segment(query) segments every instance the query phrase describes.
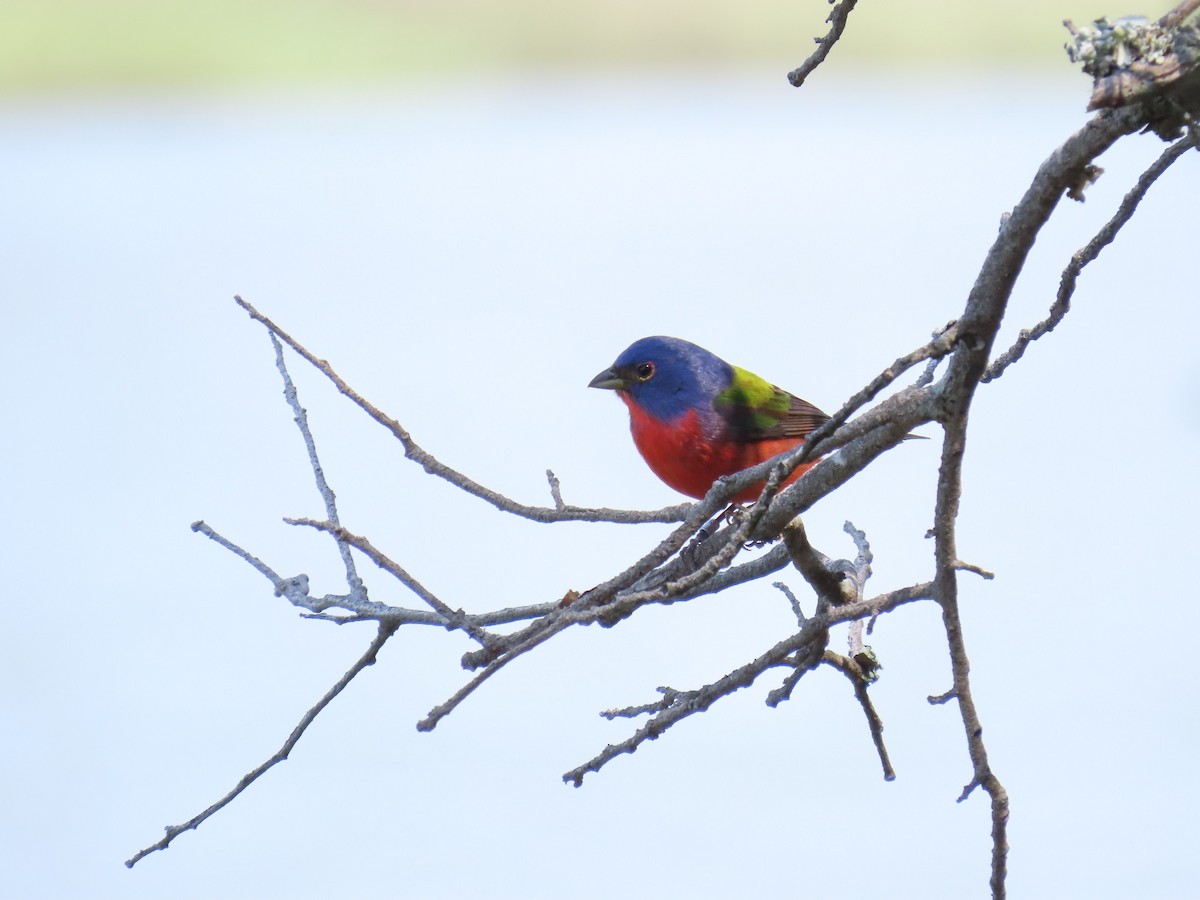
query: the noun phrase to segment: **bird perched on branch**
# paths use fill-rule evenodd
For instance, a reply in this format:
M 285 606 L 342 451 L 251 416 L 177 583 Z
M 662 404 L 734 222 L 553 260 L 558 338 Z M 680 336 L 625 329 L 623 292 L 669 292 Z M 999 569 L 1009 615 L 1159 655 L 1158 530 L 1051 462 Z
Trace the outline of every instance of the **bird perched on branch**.
M 695 499 L 703 498 L 717 478 L 744 470 L 799 445 L 810 433 L 830 418 L 820 409 L 744 369 L 732 365 L 699 346 L 674 337 L 656 336 L 639 339 L 623 352 L 610 367 L 591 380 L 589 387 L 615 390 L 629 409 L 632 435 L 637 448 L 653 472 L 670 487 Z M 764 485 L 760 481 L 731 498 L 735 504 L 756 499 Z M 818 462 L 814 460 L 800 465 L 784 483 L 789 485 Z

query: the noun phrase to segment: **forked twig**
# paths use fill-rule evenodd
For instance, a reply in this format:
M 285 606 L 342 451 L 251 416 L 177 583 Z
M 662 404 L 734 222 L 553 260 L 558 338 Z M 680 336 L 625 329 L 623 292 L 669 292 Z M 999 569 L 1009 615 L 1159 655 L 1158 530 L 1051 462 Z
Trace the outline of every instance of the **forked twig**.
M 238 295 L 234 300 L 252 317 L 329 379 L 340 392 L 393 434 L 404 448 L 405 455 L 429 473 L 445 480 L 464 491 L 484 500 L 502 511 L 542 523 L 565 521 L 611 522 L 624 524 L 645 523 L 674 523 L 683 518 L 691 504 L 683 504 L 652 511 L 616 510 L 604 508 L 585 508 L 570 506 L 541 507 L 518 503 L 503 495 L 486 487 L 441 462 L 422 448 L 399 422 L 384 413 L 367 400 L 342 379 L 327 361 L 320 359 Z
M 685 718 L 708 709 L 714 702 L 754 683 L 757 677 L 793 654 L 797 654 L 794 666 L 797 671 L 809 671 L 821 661 L 828 635 L 827 629 L 815 618 L 810 618 L 798 633 L 778 643 L 756 659 L 712 683 L 691 691 L 675 691 L 665 695 L 662 702 L 646 706 L 656 711 L 652 718 L 625 741 L 607 746 L 594 758 L 562 775 L 565 782 L 579 788 L 588 772 L 599 772 L 604 765 L 620 755 L 634 753 L 646 740 L 655 740 L 665 731 Z
M 991 363 L 980 379 L 986 384 L 1000 377 L 1008 366 L 1022 357 L 1029 345 L 1054 329 L 1068 313 L 1078 278 L 1084 268 L 1098 257 L 1103 249 L 1113 241 L 1121 229 L 1130 219 L 1149 189 L 1166 170 L 1188 150 L 1197 146 L 1194 132 L 1170 145 L 1149 168 L 1143 172 L 1134 186 L 1126 195 L 1113 216 L 1086 245 L 1074 254 L 1062 274 L 1058 291 L 1047 317 L 1030 329 L 1022 329 L 1013 345 Z
M 374 664 L 378 652 L 399 626 L 380 623 L 377 635 L 365 652 L 331 689 L 311 708 L 306 712 L 282 746 L 276 753 L 243 777 L 233 789 L 218 801 L 196 816 L 180 825 L 166 827 L 164 839 L 141 850 L 125 862 L 126 867 L 132 868 L 137 862 L 152 852 L 166 849 L 175 838 L 186 831 L 194 829 L 233 800 L 270 768 L 286 759 L 309 726 L 326 706 L 366 667 Z

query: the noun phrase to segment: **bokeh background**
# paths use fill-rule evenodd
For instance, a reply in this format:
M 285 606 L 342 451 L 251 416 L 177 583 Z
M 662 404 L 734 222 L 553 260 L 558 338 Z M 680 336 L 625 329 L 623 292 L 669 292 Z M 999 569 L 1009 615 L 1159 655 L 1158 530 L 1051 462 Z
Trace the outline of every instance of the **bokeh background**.
M 767 678 L 570 789 L 558 777 L 637 727 L 596 713 L 711 681 L 764 651 L 794 626 L 785 598 L 765 583 L 564 635 L 504 671 L 430 735 L 413 724 L 462 684 L 464 640 L 435 630 L 407 629 L 318 720 L 293 753 L 223 812 L 129 872 L 122 861 L 221 796 L 266 756 L 370 642 L 371 628 L 304 621 L 250 567 L 188 529 L 200 517 L 283 573 L 308 573 L 316 594 L 341 590 L 333 546 L 279 520 L 322 511 L 264 333 L 231 302 L 238 292 L 308 345 L 446 462 L 523 501 L 549 501 L 543 470 L 554 468 L 570 503 L 651 508 L 677 500 L 637 459 L 619 402 L 584 385 L 635 337 L 661 332 L 689 338 L 829 409 L 958 313 L 998 224 L 1052 148 L 1085 121 L 1089 83 L 1064 59 L 1062 20 L 1140 12 L 1075 2 L 863 4 L 831 58 L 799 92 L 784 80 L 824 31 L 825 2 L 35 2 L 0 4 L 0 304 L 0 461 L 8 513 L 0 519 L 0 562 L 8 591 L 1 638 L 0 895 L 8 897 L 752 897 L 858 893 L 896 898 L 985 896 L 989 847 L 986 798 L 953 802 L 971 775 L 957 710 L 925 702 L 950 686 L 944 638 L 932 604 L 882 618 L 871 641 L 886 669 L 873 691 L 899 778 L 884 784 L 859 710 L 842 676 L 819 670 L 778 710 L 765 708 Z M 1192 262 L 1200 169 L 1186 156 L 1156 185 L 1115 245 L 1084 273 L 1071 316 L 975 402 L 960 526 L 960 552 L 998 577 L 964 581 L 964 623 L 992 764 L 1012 795 L 1010 886 L 1014 897 L 1193 897 L 1196 712 L 1188 647 L 1197 623 L 1195 580 L 1186 561 L 1200 492 L 1200 365 Z M 665 528 L 516 523 L 408 465 L 393 441 L 296 360 L 295 374 L 346 524 L 388 551 L 450 605 L 474 611 L 548 600 L 599 582 L 655 544 Z M 840 527 L 849 518 L 872 538 L 878 592 L 928 577 L 937 441 L 902 446 L 805 517 L 816 545 L 831 555 L 853 552 Z M 1044 315 L 1069 255 L 1089 239 L 1163 145 L 1142 135 L 1111 151 L 1085 205 L 1064 202 L 1023 273 L 1000 344 Z M 412 605 L 404 591 L 362 563 L 374 599 Z

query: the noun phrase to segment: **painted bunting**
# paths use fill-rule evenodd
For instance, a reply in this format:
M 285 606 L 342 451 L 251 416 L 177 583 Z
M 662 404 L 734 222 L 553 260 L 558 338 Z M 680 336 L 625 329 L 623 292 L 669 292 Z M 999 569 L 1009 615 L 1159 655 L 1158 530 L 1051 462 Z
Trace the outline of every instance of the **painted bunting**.
M 717 478 L 744 470 L 794 447 L 830 417 L 820 409 L 744 369 L 732 365 L 699 346 L 674 337 L 656 336 L 639 339 L 619 355 L 614 363 L 591 380 L 589 387 L 615 390 L 629 409 L 632 435 L 637 448 L 653 472 L 670 487 L 693 498 L 702 499 Z M 731 498 L 734 503 L 753 501 L 763 488 L 760 481 Z M 785 483 L 790 484 L 818 462 L 814 460 L 800 465 Z

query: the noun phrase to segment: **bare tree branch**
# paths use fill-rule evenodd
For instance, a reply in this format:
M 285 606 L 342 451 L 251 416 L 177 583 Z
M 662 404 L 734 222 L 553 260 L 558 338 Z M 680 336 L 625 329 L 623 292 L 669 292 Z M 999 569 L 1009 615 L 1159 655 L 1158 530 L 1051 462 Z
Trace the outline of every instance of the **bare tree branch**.
M 319 359 L 238 295 L 234 300 L 251 316 L 328 378 L 339 391 L 392 433 L 403 446 L 406 457 L 414 461 L 429 473 L 447 481 L 464 491 L 486 501 L 502 511 L 542 523 L 565 521 L 611 522 L 625 524 L 642 523 L 671 523 L 681 520 L 691 504 L 682 504 L 653 511 L 643 511 L 581 508 L 572 506 L 554 507 L 539 507 L 518 503 L 480 484 L 441 462 L 418 445 L 408 432 L 395 420 L 385 414 L 350 387 L 325 360 Z
M 335 496 L 326 479 L 318 457 L 315 442 L 308 424 L 307 413 L 299 401 L 296 389 L 288 371 L 281 344 L 274 333 L 268 333 L 276 356 L 276 365 L 284 381 L 284 396 L 294 414 L 294 420 L 301 433 L 319 493 L 324 503 L 328 520 L 338 526 L 339 522 Z M 357 573 L 354 561 L 347 544 L 334 538 L 344 565 L 350 594 L 366 599 L 366 589 Z
M 419 582 L 403 568 L 378 550 L 364 537 L 352 533 L 336 523 L 318 521 L 305 518 L 284 518 L 288 524 L 310 527 L 332 535 L 340 546 L 352 546 L 364 553 L 379 567 L 393 576 L 429 605 L 445 621 L 445 628 L 461 630 L 486 648 L 494 637 L 480 629 L 462 609 L 453 610 Z
M 283 578 L 262 562 L 203 522 L 192 523 L 192 530 L 204 535 L 249 563 L 272 582 L 276 596 L 283 596 L 296 606 L 311 612 L 308 617 L 343 623 L 358 621 L 374 621 L 395 626 L 413 624 L 453 628 L 458 614 L 449 618 L 437 612 L 393 606 L 368 600 L 362 595 L 327 595 L 316 597 L 309 595 L 309 578 L 305 575 Z M 465 615 L 465 622 L 473 627 L 485 627 L 512 623 L 544 616 L 558 607 L 558 603 L 549 602 Z M 335 617 L 321 615 L 329 609 L 344 609 L 352 615 Z M 390 565 L 381 567 L 388 571 L 396 564 L 381 555 Z M 757 577 L 747 572 L 746 579 Z M 355 538 L 351 533 L 345 532 L 348 537 Z
M 1031 329 L 1022 329 L 1014 344 L 990 364 L 980 380 L 985 383 L 999 378 L 1007 367 L 1022 357 L 1029 345 L 1054 329 L 1069 311 L 1078 278 L 1083 269 L 1098 257 L 1103 249 L 1113 241 L 1120 230 L 1132 216 L 1152 184 L 1186 151 L 1197 146 L 1194 132 L 1171 145 L 1160 156 L 1139 178 L 1136 184 L 1125 196 L 1116 213 L 1085 246 L 1075 253 L 1063 272 L 1057 296 L 1048 316 Z
M 856 697 L 866 717 L 872 740 L 879 756 L 885 781 L 895 780 L 896 776 L 883 740 L 883 723 L 870 699 L 867 688 L 871 682 L 859 663 L 851 657 L 844 656 L 827 649 L 822 660 L 842 672 L 852 684 Z
M 831 26 L 830 30 L 824 38 L 817 39 L 818 47 L 801 65 L 787 75 L 792 86 L 797 87 L 801 86 L 812 71 L 823 62 L 844 32 L 849 15 L 856 5 L 857 0 L 841 0 L 832 10 L 826 20 Z
M 935 592 L 942 611 L 950 654 L 953 677 L 953 696 L 958 702 L 973 768 L 972 778 L 958 800 L 965 800 L 976 786 L 981 786 L 991 798 L 992 832 L 993 841 L 991 887 L 994 900 L 1005 898 L 1008 846 L 1006 832 L 1009 810 L 1008 794 L 989 764 L 982 727 L 972 694 L 969 675 L 970 669 L 959 613 L 957 575 L 959 567 L 956 544 L 955 522 L 961 498 L 961 468 L 966 436 L 966 411 L 947 422 L 937 489 L 934 532 L 936 569 Z
M 579 788 L 588 772 L 598 772 L 607 763 L 618 756 L 635 752 L 646 740 L 655 740 L 665 731 L 681 720 L 709 708 L 713 702 L 752 684 L 764 671 L 779 664 L 793 653 L 798 653 L 793 668 L 800 672 L 809 671 L 821 662 L 829 631 L 817 617 L 809 619 L 797 634 L 780 642 L 756 659 L 712 683 L 693 691 L 664 692 L 662 704 L 652 704 L 646 708 L 657 710 L 655 715 L 629 738 L 621 743 L 607 745 L 597 756 L 563 775 L 563 781 Z
M 799 600 L 786 583 L 780 581 L 772 582 L 772 586 L 781 591 L 787 598 L 799 625 L 803 625 L 807 618 L 802 609 Z M 787 550 L 786 545 L 783 549 Z
M 397 626 L 380 623 L 376 637 L 364 653 L 326 694 L 311 708 L 306 712 L 279 750 L 264 762 L 243 777 L 231 791 L 201 813 L 181 825 L 165 827 L 166 834 L 162 840 L 141 850 L 124 863 L 131 869 L 142 858 L 155 851 L 166 849 L 175 838 L 186 831 L 194 829 L 233 800 L 270 768 L 286 759 L 309 726 L 326 706 L 366 667 L 374 664 L 378 652 L 395 631 Z

